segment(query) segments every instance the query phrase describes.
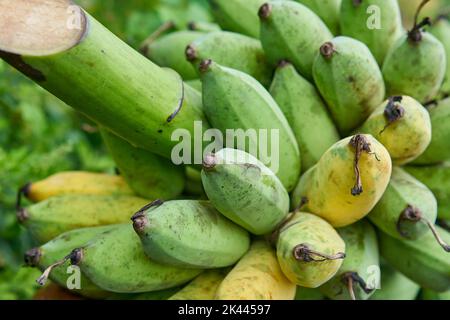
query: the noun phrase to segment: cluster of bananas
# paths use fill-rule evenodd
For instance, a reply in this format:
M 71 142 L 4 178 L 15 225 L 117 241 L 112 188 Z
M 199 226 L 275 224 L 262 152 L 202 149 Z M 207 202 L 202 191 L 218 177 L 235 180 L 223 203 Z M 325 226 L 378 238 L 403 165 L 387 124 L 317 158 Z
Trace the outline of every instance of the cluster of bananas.
M 403 28 L 401 11 L 397 0 L 264 1 L 258 0 L 211 0 L 211 6 L 218 24 L 192 23 L 189 31 L 175 31 L 146 42 L 142 50 L 155 64 L 175 70 L 185 82 L 186 102 L 163 123 L 190 125 L 197 115 L 189 106 L 202 97 L 201 109 L 211 126 L 224 132 L 228 129 L 276 129 L 279 134 L 279 164 L 276 174 L 264 163 L 244 150 L 226 148 L 205 157 L 202 168 L 176 166 L 160 155 L 169 155 L 173 143 L 161 143 L 168 133 L 165 126 L 137 123 L 134 131 L 127 127 L 128 118 L 114 119 L 116 115 L 85 109 L 100 124 L 102 136 L 120 171 L 118 176 L 77 172 L 61 173 L 21 188 L 20 193 L 37 203 L 25 208 L 18 205 L 18 218 L 42 246 L 26 252 L 26 263 L 44 271 L 38 281 L 44 283 L 48 279 L 85 297 L 97 299 L 300 299 L 415 299 L 422 287 L 424 299 L 447 299 L 450 293 L 450 189 L 450 97 L 450 25 L 447 17 L 418 21 L 419 13 L 428 1 L 421 1 L 413 26 L 407 31 Z M 42 85 L 65 98 L 52 79 Z M 144 143 L 144 133 L 161 140 Z M 28 62 L 37 68 L 42 66 L 30 58 Z M 173 83 L 173 72 L 164 71 Z M 91 32 L 103 32 L 95 24 Z M 70 105 L 77 105 L 76 99 L 69 97 Z

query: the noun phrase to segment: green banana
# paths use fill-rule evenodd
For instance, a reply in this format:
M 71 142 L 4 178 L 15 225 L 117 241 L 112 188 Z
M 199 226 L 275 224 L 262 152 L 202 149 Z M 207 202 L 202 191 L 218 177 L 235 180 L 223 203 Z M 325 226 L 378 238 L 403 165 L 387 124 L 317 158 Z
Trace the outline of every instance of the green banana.
M 420 23 L 415 22 L 413 29 L 406 34 L 400 37 L 391 47 L 387 54 L 384 62 L 382 68 L 383 75 L 385 80 L 388 95 L 408 95 L 423 103 L 428 102 L 435 98 L 439 91 L 444 80 L 446 69 L 446 53 L 443 44 L 431 34 L 423 31 L 422 28 L 431 22 L 427 18 Z
M 313 67 L 313 74 L 315 82 L 320 92 L 328 104 L 331 113 L 341 134 L 346 134 L 363 123 L 369 116 L 382 102 L 385 96 L 385 87 L 382 75 L 377 63 L 372 54 L 366 45 L 359 41 L 348 37 L 341 36 L 335 38 L 329 42 L 324 43 L 320 48 L 320 53 L 316 56 Z
M 381 288 L 375 291 L 373 295 L 370 298 L 370 300 L 415 300 L 418 295 L 420 289 L 419 285 L 409 279 L 386 263 L 382 261 L 381 266 Z
M 312 71 L 314 59 L 320 47 L 323 43 L 332 39 L 333 35 L 322 20 L 312 11 L 304 5 L 291 1 L 278 1 L 266 3 L 260 8 L 259 13 L 261 24 L 261 32 L 260 36 L 261 42 L 269 60 L 272 64 L 276 64 L 281 60 L 287 59 L 292 62 L 300 73 L 308 79 L 312 79 Z
M 297 287 L 295 299 L 293 300 L 324 300 L 326 297 L 321 293 L 319 289 L 315 288 L 311 288 Z
M 380 275 L 379 258 L 377 238 L 374 228 L 365 219 L 352 225 L 337 230 L 339 234 L 344 240 L 346 247 L 346 257 L 341 267 L 338 272 L 331 280 L 320 287 L 321 292 L 331 299 L 336 300 L 347 300 L 351 299 L 368 300 L 380 283 Z
M 368 216 L 368 217 L 379 229 L 393 237 L 400 239 L 406 239 L 415 240 L 423 237 L 425 233 L 430 232 L 436 236 L 436 240 L 440 243 L 445 250 L 450 250 L 450 246 L 443 242 L 434 229 L 434 225 L 437 217 L 437 202 L 432 192 L 426 186 L 409 174 L 401 169 L 394 167 L 389 185 L 381 199 Z
M 278 178 L 266 167 L 259 161 L 251 155 L 239 150 L 225 148 L 214 154 L 210 154 L 205 157 L 202 173 L 202 179 L 206 194 L 214 206 L 229 219 L 256 235 L 262 235 L 271 232 L 287 215 L 289 211 L 289 195 Z
M 167 202 L 156 201 L 140 210 L 132 217 L 134 229 L 140 238 L 146 255 L 157 262 L 179 267 L 194 268 L 216 268 L 229 266 L 234 264 L 246 253 L 250 245 L 250 240 L 247 232 L 224 217 L 207 201 L 185 200 L 179 200 Z
M 202 182 L 201 175 L 201 171 L 196 169 L 196 168 L 190 166 L 186 166 L 185 174 L 186 178 L 185 191 L 186 194 L 192 196 L 199 196 L 199 197 L 207 199 Z
M 304 210 L 315 214 L 325 219 L 335 227 L 343 227 L 351 224 L 365 217 L 373 208 L 382 196 L 388 185 L 391 174 L 391 159 L 387 150 L 379 142 L 369 135 L 356 135 L 339 141 L 324 153 L 317 165 L 308 170 L 301 178 L 296 188 L 291 195 L 291 208 L 296 207 L 305 197 L 307 200 Z
M 229 130 L 243 133 L 246 137 L 239 139 L 239 134 L 233 134 L 235 145 L 239 149 L 244 149 L 248 152 L 253 149 L 252 155 L 258 152 L 258 159 L 274 171 L 285 187 L 289 191 L 293 189 L 299 177 L 301 164 L 300 153 L 294 134 L 280 108 L 267 91 L 260 83 L 250 76 L 239 71 L 224 67 L 210 60 L 204 60 L 200 67 L 203 86 L 203 95 L 204 111 L 212 125 L 227 136 L 227 147 L 229 140 Z M 279 156 L 277 160 L 264 160 L 263 150 L 271 150 L 270 158 Z M 250 142 L 245 149 L 247 137 Z M 260 137 L 267 132 L 266 139 Z M 277 141 L 273 133 L 278 133 Z
M 373 54 L 379 65 L 382 65 L 387 53 L 392 45 L 401 37 L 403 30 L 400 8 L 397 0 L 361 0 L 357 1 L 351 0 L 343 0 L 340 13 L 340 23 L 342 34 L 356 39 L 366 44 Z
M 382 103 L 369 117 L 366 121 L 357 131 L 363 133 L 371 134 L 386 147 L 389 152 L 394 163 L 400 165 L 410 162 L 420 156 L 430 144 L 432 137 L 432 129 L 430 117 L 427 111 L 419 102 L 412 98 L 407 96 L 395 96 Z
M 302 157 L 302 167 L 305 171 L 316 164 L 325 151 L 340 139 L 339 134 L 323 101 L 315 87 L 300 75 L 292 64 L 283 60 L 276 70 L 273 81 L 270 88 L 270 92 L 286 117 L 296 137 Z
M 404 167 L 405 170 L 431 189 L 437 200 L 438 206 L 438 215 L 439 219 L 450 220 L 450 163 L 445 163 L 441 165 L 427 166 L 408 166 Z
M 63 196 L 53 197 L 25 208 L 19 208 L 17 215 L 18 219 L 29 231 L 35 240 L 40 243 L 44 243 L 67 231 L 84 227 L 88 227 L 109 224 L 122 223 L 126 221 L 139 209 L 149 202 L 148 200 L 131 196 L 122 196 L 116 195 L 112 196 L 94 195 L 69 195 Z
M 201 21 L 193 21 L 188 23 L 188 29 L 192 31 L 204 32 L 208 32 L 221 31 L 221 27 L 218 24 L 209 22 Z
M 124 177 L 128 184 L 138 196 L 151 199 L 161 198 L 164 199 L 172 199 L 180 195 L 183 191 L 185 185 L 184 166 L 176 166 L 170 160 L 154 154 L 146 150 L 134 147 L 126 141 L 120 138 L 105 128 L 101 128 L 101 135 L 110 153 L 121 173 Z
M 176 288 L 171 288 L 163 290 L 149 292 L 133 294 L 116 294 L 111 298 L 105 299 L 108 300 L 168 300 L 169 298 L 180 290 L 181 290 L 180 287 L 174 287 Z
M 417 283 L 424 288 L 440 292 L 450 290 L 450 255 L 442 250 L 431 233 L 427 234 L 423 237 L 414 241 L 410 240 L 401 240 L 393 238 L 381 231 L 379 235 L 380 253 L 385 260 L 396 269 L 413 281 Z M 437 233 L 438 231 L 445 242 L 450 243 L 450 233 L 436 225 Z
M 156 40 L 144 48 L 145 55 L 151 60 L 160 66 L 171 68 L 178 72 L 184 80 L 189 80 L 196 79 L 198 76 L 194 67 L 187 61 L 186 62 L 185 53 L 186 47 L 192 42 L 206 34 L 204 32 L 183 30 L 167 34 Z
M 50 279 L 62 287 L 67 288 L 72 292 L 88 298 L 98 299 L 102 299 L 110 297 L 115 294 L 106 291 L 100 288 L 93 283 L 81 272 L 80 277 L 79 288 L 69 289 L 68 287 L 71 274 L 67 272 L 71 264 L 65 258 L 68 252 L 75 248 L 83 245 L 99 234 L 105 232 L 114 228 L 114 226 L 101 226 L 99 227 L 94 227 L 72 230 L 62 234 L 38 248 L 33 248 L 25 253 L 25 261 L 26 265 L 40 269 L 44 274 L 39 279 L 40 284 L 43 285 L 49 275 Z
M 450 40 L 449 36 L 450 32 L 450 23 L 447 17 L 441 16 L 435 21 L 429 31 L 433 35 L 443 44 L 446 54 L 447 66 L 444 81 L 442 86 L 440 90 L 440 96 L 445 97 L 450 95 Z
M 340 34 L 340 18 L 341 4 L 342 0 L 323 0 L 319 1 L 315 0 L 295 0 L 298 2 L 306 6 L 318 15 L 322 19 L 333 34 Z
M 269 86 L 272 75 L 272 70 L 266 61 L 265 54 L 261 45 L 260 41 L 241 34 L 223 31 L 212 32 L 202 37 L 201 37 L 189 44 L 186 50 L 186 58 L 192 63 L 197 66 L 203 59 L 211 59 L 220 64 L 246 73 L 252 76 L 265 86 Z
M 450 290 L 443 292 L 436 292 L 432 290 L 424 289 L 422 292 L 421 296 L 423 300 L 450 300 Z
M 259 7 L 267 0 L 209 0 L 212 10 L 213 15 L 220 26 L 224 29 L 236 32 L 255 38 L 259 38 L 259 23 L 257 14 Z
M 283 272 L 289 280 L 299 286 L 310 288 L 316 288 L 328 281 L 337 273 L 342 264 L 342 261 L 345 257 L 345 243 L 331 225 L 321 218 L 306 212 L 295 212 L 278 231 L 277 247 L 277 255 L 279 263 Z
M 85 245 L 75 249 L 68 255 L 72 265 L 78 265 L 83 273 L 94 283 L 105 290 L 120 293 L 138 293 L 162 290 L 176 287 L 185 283 L 194 278 L 203 271 L 199 269 L 193 269 L 181 268 L 160 264 L 148 258 L 145 254 L 138 236 L 135 233 L 131 225 L 128 224 L 118 225 L 113 229 L 94 238 Z
M 199 91 L 200 93 L 202 90 L 202 84 L 200 79 L 192 79 L 194 80 L 190 80 L 186 81 L 186 84 Z
M 217 270 L 207 270 L 201 274 L 182 289 L 167 299 L 169 300 L 214 300 L 216 292 L 220 284 L 225 277 L 227 272 L 222 269 Z
M 450 127 L 448 123 L 450 119 L 450 98 L 446 98 L 435 105 L 429 107 L 433 134 L 430 145 L 428 147 L 420 157 L 413 161 L 413 164 L 425 165 L 436 164 L 450 160 L 450 149 L 447 144 L 450 140 Z

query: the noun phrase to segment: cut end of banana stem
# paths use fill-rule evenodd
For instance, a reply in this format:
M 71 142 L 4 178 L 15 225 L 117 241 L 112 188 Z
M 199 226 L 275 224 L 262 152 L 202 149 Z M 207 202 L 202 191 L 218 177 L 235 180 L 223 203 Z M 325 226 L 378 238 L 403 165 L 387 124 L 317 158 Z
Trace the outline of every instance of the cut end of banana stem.
M 201 62 L 199 66 L 199 70 L 201 73 L 205 73 L 210 70 L 210 68 L 212 64 L 213 63 L 211 59 L 206 59 Z
M 285 68 L 283 67 L 291 66 L 292 64 L 291 62 L 285 59 L 281 60 L 280 60 L 277 65 L 277 68 L 280 69 Z
M 82 248 L 75 248 L 64 260 L 64 262 L 69 259 L 72 266 L 73 265 L 79 265 L 83 259 L 84 253 Z
M 24 208 L 19 208 L 16 213 L 17 220 L 21 223 L 23 224 L 24 223 L 29 219 L 29 215 L 28 211 Z
M 197 51 L 193 45 L 188 45 L 186 48 L 185 53 L 187 60 L 191 62 L 196 60 L 198 59 L 198 55 Z
M 401 236 L 409 239 L 410 237 L 408 233 L 403 229 L 403 222 L 405 221 L 412 222 L 416 223 L 421 221 L 423 215 L 421 211 L 419 209 L 408 204 L 406 208 L 401 213 L 397 222 L 397 229 Z
M 355 181 L 356 179 L 355 185 L 351 190 L 351 195 L 356 196 L 362 194 L 363 190 L 362 181 L 359 166 L 359 161 L 361 156 L 363 152 L 371 153 L 370 144 L 365 136 L 360 134 L 356 134 L 358 135 L 353 136 L 349 143 L 355 150 L 354 168 L 355 174 Z
M 24 258 L 25 264 L 30 267 L 35 267 L 38 265 L 42 254 L 40 249 L 38 248 L 34 248 L 29 250 L 25 253 Z
M 79 43 L 83 38 L 87 29 L 87 19 L 84 11 L 70 0 L 55 0 L 51 1 L 31 0 L 17 0 L 13 1 L 0 1 L 0 28 L 2 31 L 0 34 L 0 51 L 6 52 L 18 55 L 41 56 L 55 54 L 70 49 Z
M 294 257 L 297 261 L 306 262 L 320 262 L 324 261 L 333 260 L 344 259 L 345 257 L 345 253 L 340 252 L 334 255 L 330 255 L 318 252 L 312 249 L 306 244 L 299 244 L 294 248 L 293 253 Z M 317 257 L 319 258 L 314 258 Z
M 336 51 L 336 50 L 333 43 L 331 42 L 325 42 L 320 48 L 320 52 L 323 57 L 327 59 L 328 59 L 332 58 Z
M 262 19 L 268 19 L 270 16 L 272 12 L 272 5 L 269 3 L 264 3 L 260 8 L 258 12 L 259 17 Z
M 26 196 L 24 197 L 29 197 L 29 195 L 32 183 L 28 183 L 18 189 L 16 200 L 16 210 L 19 210 L 21 207 L 21 205 L 22 195 Z
M 217 163 L 217 159 L 215 155 L 213 154 L 207 154 L 204 158 L 202 166 L 205 171 L 210 171 L 214 169 L 216 167 Z
M 431 24 L 431 19 L 428 17 L 427 17 L 420 23 L 415 26 L 414 27 L 411 31 L 408 32 L 408 39 L 413 43 L 420 43 L 423 37 L 423 32 L 422 28 L 425 26 L 430 26 Z
M 388 127 L 393 123 L 399 120 L 404 117 L 405 111 L 405 109 L 399 104 L 402 102 L 403 98 L 402 96 L 392 96 L 394 97 L 390 97 L 387 105 L 384 111 L 384 115 L 387 121 L 386 125 L 380 133 L 380 134 L 385 131 L 387 127 Z

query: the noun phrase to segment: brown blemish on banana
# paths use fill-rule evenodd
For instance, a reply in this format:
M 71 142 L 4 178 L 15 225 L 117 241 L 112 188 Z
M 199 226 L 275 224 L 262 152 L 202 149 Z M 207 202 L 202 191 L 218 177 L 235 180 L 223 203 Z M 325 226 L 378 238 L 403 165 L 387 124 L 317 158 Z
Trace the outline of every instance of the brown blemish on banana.
M 346 255 L 342 252 L 340 252 L 334 255 L 330 255 L 319 252 L 314 250 L 310 248 L 308 244 L 300 244 L 296 246 L 295 246 L 293 250 L 293 253 L 294 257 L 297 261 L 308 262 L 320 262 L 324 261 L 333 260 L 344 259 Z M 313 257 L 316 256 L 320 258 L 318 259 Z
M 384 111 L 384 115 L 388 123 L 386 125 L 381 131 L 380 134 L 384 132 L 390 125 L 404 117 L 405 111 L 405 109 L 399 104 L 402 102 L 403 98 L 402 96 L 392 96 L 394 97 L 390 97 L 387 105 Z
M 9 64 L 22 73 L 31 79 L 37 82 L 42 82 L 46 81 L 46 78 L 43 73 L 39 70 L 34 68 L 28 64 L 24 62 L 21 56 L 16 54 L 10 53 L 3 51 L 0 50 L 0 58 L 4 60 Z

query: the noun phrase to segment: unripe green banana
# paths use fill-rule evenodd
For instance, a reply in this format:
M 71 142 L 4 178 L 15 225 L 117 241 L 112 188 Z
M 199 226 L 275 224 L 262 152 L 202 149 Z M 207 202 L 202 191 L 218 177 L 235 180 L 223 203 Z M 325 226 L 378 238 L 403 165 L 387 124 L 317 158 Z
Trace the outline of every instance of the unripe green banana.
M 385 87 L 380 69 L 371 52 L 365 44 L 357 40 L 347 37 L 339 36 L 328 42 L 322 44 L 320 48 L 320 54 L 316 55 L 313 67 L 313 74 L 315 82 L 320 92 L 328 104 L 330 111 L 341 134 L 346 134 L 363 123 L 369 116 L 382 102 L 385 96 Z
M 26 252 L 25 257 L 25 263 L 29 266 L 36 267 L 45 273 L 38 279 L 41 285 L 45 283 L 48 277 L 61 287 L 68 288 L 68 281 L 72 274 L 67 272 L 71 264 L 65 258 L 69 252 L 75 248 L 83 245 L 99 234 L 105 232 L 114 228 L 114 226 L 102 226 L 98 227 L 94 227 L 72 230 L 62 234 L 38 248 L 34 248 Z M 80 272 L 79 289 L 70 289 L 72 292 L 88 298 L 101 299 L 110 297 L 115 294 L 106 291 L 100 288 L 93 283 L 82 273 Z
M 204 32 L 206 33 L 208 32 L 221 31 L 221 27 L 218 24 L 209 22 L 201 21 L 193 21 L 188 23 L 188 29 L 192 31 Z
M 247 232 L 224 217 L 207 201 L 185 200 L 170 201 L 165 203 L 157 200 L 136 213 L 132 218 L 135 231 L 139 235 L 145 252 L 147 256 L 157 262 L 179 267 L 194 268 L 218 268 L 233 265 L 246 253 L 250 245 L 250 240 Z
M 185 184 L 184 167 L 175 165 L 169 160 L 146 150 L 135 147 L 106 129 L 101 127 L 101 135 L 110 153 L 121 173 L 129 185 L 137 195 L 145 198 L 152 199 L 160 198 L 169 200 L 179 196 L 183 191 Z
M 279 263 L 283 272 L 289 280 L 299 286 L 310 288 L 317 288 L 332 278 L 338 271 L 342 264 L 342 261 L 345 257 L 345 243 L 329 223 L 317 216 L 304 212 L 296 212 L 288 220 L 285 225 L 280 228 L 277 241 L 277 255 Z
M 304 210 L 315 214 L 325 219 L 335 227 L 343 227 L 360 220 L 370 212 L 379 200 L 387 188 L 391 174 L 391 159 L 387 150 L 379 142 L 369 135 L 356 135 L 339 141 L 324 153 L 317 165 L 308 170 L 301 178 L 291 197 L 291 208 L 296 207 L 304 197 L 307 201 Z
M 379 229 L 393 237 L 400 239 L 406 239 L 415 240 L 421 238 L 428 232 L 433 234 L 444 249 L 450 252 L 450 246 L 444 242 L 440 238 L 434 227 L 437 216 L 437 202 L 432 192 L 426 186 L 409 174 L 400 168 L 394 167 L 389 185 L 383 196 L 368 216 L 368 217 Z
M 251 155 L 239 150 L 225 148 L 214 154 L 207 155 L 204 160 L 202 179 L 206 194 L 214 206 L 229 219 L 256 235 L 262 235 L 273 231 L 276 227 L 289 213 L 289 195 L 278 178 L 265 166 Z
M 438 206 L 438 218 L 445 220 L 450 220 L 450 163 L 445 163 L 441 165 L 427 166 L 408 166 L 404 167 L 405 170 L 431 189 L 437 200 Z
M 421 287 L 441 292 L 450 290 L 450 254 L 443 251 L 431 233 L 428 233 L 423 237 L 417 240 L 400 240 L 393 238 L 381 231 L 379 235 L 380 253 L 387 262 L 414 282 L 418 283 Z M 436 225 L 437 231 L 446 242 L 450 244 L 450 233 Z
M 128 221 L 131 216 L 144 205 L 148 204 L 149 200 L 131 196 L 119 196 L 83 195 L 68 195 L 66 196 L 53 197 L 25 208 L 19 208 L 17 215 L 18 219 L 29 231 L 35 240 L 40 243 L 44 243 L 67 231 L 79 228 L 121 223 Z
M 314 86 L 305 79 L 298 73 L 293 65 L 284 61 L 278 65 L 272 84 L 270 88 L 270 92 L 286 117 L 296 137 L 302 157 L 302 169 L 306 170 L 316 164 L 325 151 L 340 139 L 336 128 L 321 97 Z
M 398 39 L 391 47 L 386 56 L 382 69 L 388 95 L 408 95 L 423 103 L 428 102 L 435 98 L 444 80 L 446 69 L 446 53 L 443 44 L 431 34 L 423 32 L 422 27 L 430 23 L 426 18 L 421 24 L 416 22 L 413 29 Z
M 137 293 L 161 290 L 176 287 L 189 281 L 201 273 L 202 270 L 198 269 L 179 268 L 167 265 L 160 264 L 150 259 L 145 254 L 141 242 L 130 224 L 118 225 L 113 229 L 94 238 L 85 245 L 79 248 L 74 249 L 69 255 L 72 265 L 78 265 L 83 273 L 94 283 L 98 286 L 106 290 L 119 293 Z
M 313 63 L 319 49 L 323 43 L 332 39 L 333 35 L 322 20 L 312 11 L 304 5 L 291 1 L 276 1 L 266 3 L 260 8 L 259 13 L 261 24 L 261 31 L 260 38 L 264 49 L 270 62 L 275 65 L 281 60 L 287 59 L 292 62 L 300 73 L 308 79 L 312 79 L 312 73 Z
M 185 175 L 186 176 L 185 193 L 190 196 L 197 196 L 203 199 L 207 199 L 204 189 L 201 176 L 201 171 L 196 169 L 196 168 L 190 166 L 186 166 Z
M 225 277 L 226 275 L 226 270 L 220 269 L 218 270 L 207 270 L 201 274 L 182 289 L 168 299 L 169 300 L 214 300 L 217 289 Z
M 450 160 L 450 150 L 449 146 L 450 136 L 450 127 L 448 124 L 450 120 L 450 98 L 446 98 L 435 105 L 429 107 L 433 134 L 430 145 L 428 147 L 421 156 L 414 161 L 413 164 L 424 165 L 436 164 Z
M 421 296 L 423 300 L 450 300 L 450 290 L 443 292 L 436 292 L 432 290 L 424 289 L 422 292 Z
M 160 66 L 171 68 L 178 72 L 184 80 L 189 80 L 196 79 L 198 76 L 194 67 L 187 61 L 186 62 L 185 53 L 186 47 L 192 42 L 206 34 L 203 32 L 182 30 L 184 31 L 177 31 L 163 36 L 153 42 L 143 49 L 146 56 L 151 60 Z
M 260 41 L 247 36 L 236 33 L 223 31 L 212 32 L 202 37 L 201 37 L 189 44 L 186 50 L 186 58 L 192 63 L 197 66 L 203 59 L 211 59 L 223 66 L 239 70 L 248 74 L 253 77 L 265 86 L 269 86 L 272 75 L 272 70 L 267 63 L 264 51 L 261 45 Z
M 415 300 L 418 295 L 420 289 L 419 285 L 409 279 L 386 263 L 382 262 L 381 265 L 381 288 L 376 290 L 369 300 Z
M 432 136 L 431 120 L 428 112 L 419 102 L 412 98 L 407 96 L 391 97 L 380 105 L 369 117 L 366 121 L 357 131 L 363 133 L 371 134 L 386 147 L 390 154 L 394 164 L 401 165 L 410 162 L 418 157 L 424 152 L 431 142 Z
M 331 280 L 320 287 L 321 292 L 331 299 L 336 300 L 347 300 L 352 299 L 365 300 L 369 299 L 379 285 L 380 281 L 379 253 L 378 250 L 377 237 L 374 229 L 370 223 L 365 220 L 363 220 L 344 228 L 337 230 L 339 234 L 344 240 L 346 248 L 346 257 L 341 267 L 338 272 Z
M 215 19 L 223 29 L 243 34 L 255 38 L 259 38 L 259 22 L 257 14 L 259 7 L 267 0 L 209 0 Z
M 236 134 L 240 131 L 247 136 L 243 139 L 238 139 L 237 134 L 231 136 L 238 149 L 245 149 L 248 153 L 252 148 L 256 157 L 275 172 L 285 187 L 289 191 L 293 189 L 299 177 L 301 164 L 300 153 L 294 134 L 278 105 L 264 87 L 252 77 L 242 72 L 221 66 L 210 60 L 204 60 L 200 67 L 203 86 L 203 95 L 204 111 L 212 125 L 227 136 L 227 143 L 229 136 L 226 131 L 230 129 Z M 279 158 L 266 161 L 263 160 L 262 150 L 269 150 L 271 159 L 279 154 Z M 260 138 L 266 133 L 266 139 Z M 273 137 L 275 132 L 279 137 Z
M 340 13 L 340 23 L 342 34 L 356 39 L 366 44 L 373 54 L 379 65 L 382 65 L 387 53 L 392 45 L 401 37 L 403 30 L 400 8 L 397 0 L 343 0 Z
M 200 93 L 202 90 L 202 84 L 200 79 L 192 79 L 194 80 L 190 80 L 186 81 L 186 85 L 187 84 L 193 88 L 199 91 Z
M 306 6 L 318 15 L 325 23 L 333 34 L 340 34 L 340 24 L 339 22 L 340 18 L 341 0 L 323 0 L 319 1 L 315 0 L 295 0 L 298 2 Z
M 296 295 L 294 300 L 324 300 L 326 297 L 321 293 L 319 289 L 315 288 L 316 289 L 311 288 L 297 287 Z
M 433 24 L 430 30 L 431 35 L 432 34 L 443 44 L 446 54 L 447 65 L 446 72 L 443 84 L 440 90 L 440 96 L 445 97 L 450 95 L 450 36 L 449 38 L 450 32 L 450 23 L 447 17 L 439 17 Z

